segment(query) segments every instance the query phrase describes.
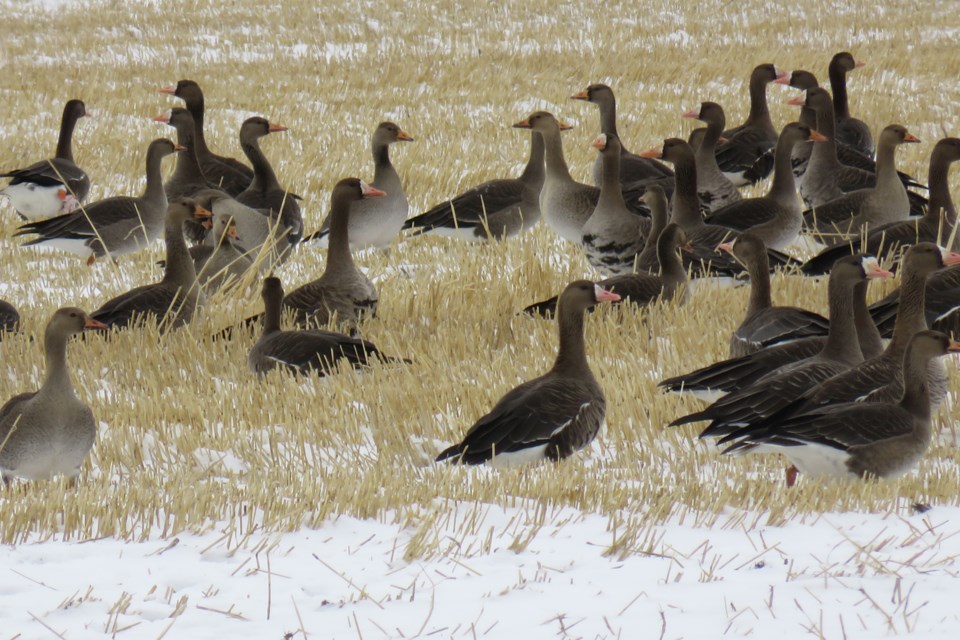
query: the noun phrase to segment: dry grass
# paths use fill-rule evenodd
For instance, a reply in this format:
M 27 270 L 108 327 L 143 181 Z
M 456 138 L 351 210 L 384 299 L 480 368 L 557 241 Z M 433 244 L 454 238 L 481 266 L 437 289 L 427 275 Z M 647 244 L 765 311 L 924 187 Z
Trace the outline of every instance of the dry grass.
M 218 527 L 240 538 L 257 527 L 274 531 L 315 525 L 342 513 L 400 523 L 415 531 L 407 557 L 484 551 L 452 549 L 446 534 L 467 530 L 484 503 L 527 506 L 529 536 L 562 504 L 610 516 L 610 554 L 641 553 L 650 550 L 649 525 L 673 517 L 718 526 L 754 526 L 836 509 L 886 512 L 918 500 L 955 504 L 960 498 L 952 403 L 942 412 L 943 436 L 916 473 L 900 481 L 840 486 L 802 482 L 794 490 L 783 489 L 781 461 L 772 458 L 722 459 L 692 442 L 693 429 L 665 431 L 663 424 L 700 403 L 657 393 L 656 380 L 721 358 L 746 300 L 746 290 L 702 290 L 689 307 L 597 313 L 587 324 L 591 361 L 608 397 L 608 428 L 592 451 L 561 464 L 514 472 L 430 465 L 441 444 L 455 439 L 507 389 L 548 367 L 556 346 L 553 323 L 514 315 L 517 310 L 590 271 L 582 256 L 541 227 L 526 237 L 489 247 L 422 238 L 358 258 L 382 290 L 379 316 L 362 330 L 389 354 L 413 357 L 415 364 L 303 381 L 278 373 L 259 384 L 244 363 L 251 336 L 211 343 L 211 332 L 260 305 L 256 286 L 215 298 L 198 324 L 164 338 L 149 330 L 75 343 L 69 348 L 76 386 L 105 426 L 77 491 L 58 483 L 38 483 L 0 497 L 0 541 L 17 542 L 29 535 L 133 538 Z M 377 122 L 390 117 L 418 139 L 393 153 L 415 212 L 479 181 L 516 172 L 525 160 L 526 136 L 506 127 L 536 108 L 547 108 L 579 126 L 564 138 L 573 173 L 586 179 L 597 122 L 594 107 L 566 99 L 591 82 L 609 81 L 620 96 L 622 137 L 636 151 L 688 130 L 680 112 L 708 98 L 723 103 L 733 123 L 746 116 L 745 81 L 754 63 L 772 61 L 785 68 L 809 68 L 822 77 L 830 54 L 847 48 L 870 63 L 850 80 L 854 112 L 877 129 L 894 120 L 906 124 L 926 142 L 901 152 L 904 169 L 925 177 L 927 154 L 938 137 L 955 130 L 957 102 L 942 82 L 960 72 L 960 58 L 946 58 L 958 20 L 951 2 L 935 3 L 921 19 L 913 2 L 868 3 L 828 16 L 748 0 L 734 17 L 729 3 L 708 0 L 682 10 L 667 2 L 560 5 L 539 0 L 489 11 L 463 2 L 416 10 L 405 3 L 286 3 L 280 12 L 246 0 L 213 10 L 198 2 L 173 12 L 168 2 L 139 7 L 107 2 L 44 13 L 32 5 L 5 7 L 0 167 L 20 166 L 52 152 L 63 100 L 80 96 L 98 116 L 79 125 L 75 154 L 94 179 L 93 198 L 140 191 L 145 145 L 171 131 L 149 120 L 174 104 L 154 89 L 186 77 L 199 81 L 207 93 L 209 143 L 215 150 L 240 156 L 235 131 L 246 116 L 259 113 L 291 128 L 263 143 L 283 182 L 303 197 L 309 228 L 320 224 L 332 184 L 345 175 L 371 176 L 367 137 Z M 67 303 L 93 308 L 118 292 L 157 278 L 160 249 L 88 268 L 72 256 L 16 247 L 14 213 L 5 205 L 0 228 L 3 274 L 0 295 L 19 304 L 29 333 L 37 337 L 52 310 Z M 21 337 L 1 343 L 0 398 L 37 385 L 43 373 L 40 345 Z M 289 289 L 321 272 L 323 253 L 305 246 L 280 273 Z M 777 299 L 825 310 L 823 285 L 780 278 Z M 788 89 L 770 88 L 774 121 L 795 119 Z M 454 500 L 473 505 L 452 522 Z

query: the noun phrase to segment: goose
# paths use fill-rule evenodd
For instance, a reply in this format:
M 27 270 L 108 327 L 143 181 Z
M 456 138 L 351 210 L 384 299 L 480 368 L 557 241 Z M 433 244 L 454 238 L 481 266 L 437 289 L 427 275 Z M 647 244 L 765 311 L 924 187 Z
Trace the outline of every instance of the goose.
M 835 115 L 837 123 L 836 138 L 839 143 L 847 144 L 869 157 L 874 157 L 874 144 L 869 127 L 862 121 L 850 116 L 846 83 L 846 74 L 857 68 L 865 67 L 865 61 L 855 60 L 850 52 L 841 52 L 834 55 L 829 65 L 828 70 Z
M 791 153 L 793 146 L 807 141 L 826 142 L 827 138 L 797 121 L 786 125 L 782 130 L 776 146 L 774 157 L 774 177 L 770 188 L 765 196 L 740 200 L 713 212 L 705 221 L 709 224 L 724 226 L 741 231 L 750 231 L 761 239 L 767 247 L 782 250 L 797 240 L 803 225 L 803 212 L 797 193 L 791 162 Z
M 700 438 L 724 436 L 738 428 L 765 418 L 788 404 L 814 385 L 863 361 L 863 357 L 858 343 L 854 312 L 853 296 L 856 285 L 868 279 L 892 277 L 891 273 L 881 269 L 874 258 L 861 256 L 851 256 L 838 261 L 831 272 L 828 287 L 830 323 L 826 344 L 821 351 L 814 356 L 781 369 L 753 384 L 724 396 L 705 409 L 674 420 L 669 426 L 676 426 L 702 420 L 711 420 L 710 425 L 701 433 Z
M 7 301 L 0 299 L 0 340 L 3 339 L 4 334 L 18 331 L 20 323 L 20 316 L 15 306 Z
M 395 362 L 400 360 L 383 355 L 373 343 L 336 332 L 315 330 L 281 331 L 281 314 L 283 306 L 284 294 L 281 281 L 275 277 L 266 277 L 263 283 L 262 292 L 265 308 L 263 319 L 263 333 L 248 353 L 248 365 L 252 372 L 261 377 L 273 369 L 283 368 L 298 373 L 316 372 L 320 376 L 335 372 L 338 364 L 344 362 L 356 368 L 370 364 L 374 361 Z
M 658 273 L 641 272 L 618 275 L 599 281 L 599 286 L 618 295 L 620 300 L 616 304 L 628 302 L 641 307 L 652 305 L 659 301 L 670 302 L 679 295 L 682 305 L 688 298 L 687 273 L 677 253 L 678 248 L 687 251 L 692 249 L 682 228 L 675 224 L 669 224 L 660 232 L 657 242 Z M 558 302 L 558 295 L 524 308 L 525 313 L 544 316 L 555 314 Z
M 641 157 L 628 151 L 621 143 L 620 172 L 619 180 L 621 184 L 628 185 L 642 181 L 670 177 L 673 173 L 668 166 L 655 160 Z M 611 88 L 604 84 L 592 84 L 582 91 L 572 96 L 571 99 L 590 102 L 598 106 L 600 121 L 600 133 L 616 136 L 620 141 L 616 120 L 616 100 Z M 596 186 L 600 188 L 603 178 L 602 160 L 598 158 L 593 165 L 593 179 Z
M 15 235 L 37 234 L 37 238 L 27 242 L 22 246 L 48 246 L 84 256 L 89 267 L 99 257 L 109 255 L 114 258 L 140 250 L 158 238 L 163 228 L 163 217 L 167 202 L 162 183 L 161 164 L 163 158 L 185 149 L 167 139 L 156 139 L 149 145 L 146 156 L 146 188 L 140 197 L 123 196 L 113 197 L 98 201 L 71 213 L 44 220 L 21 225 Z
M 747 120 L 741 125 L 725 131 L 721 134 L 729 141 L 717 147 L 717 161 L 720 168 L 735 185 L 742 186 L 755 183 L 769 175 L 772 165 L 763 159 L 777 142 L 777 131 L 774 127 L 769 112 L 766 95 L 766 85 L 786 76 L 786 72 L 778 72 L 773 64 L 766 63 L 756 66 L 752 71 L 749 85 L 750 99 L 750 109 Z
M 542 137 L 537 131 L 531 131 L 529 160 L 519 178 L 490 180 L 468 190 L 405 222 L 403 230 L 413 230 L 415 235 L 430 234 L 472 240 L 504 239 L 529 230 L 538 222 L 541 216 L 539 200 L 545 174 L 544 161 L 544 146 Z
M 221 290 L 226 286 L 238 284 L 253 264 L 247 253 L 235 246 L 235 242 L 241 242 L 235 220 L 228 215 L 221 213 L 212 213 L 212 236 L 217 239 L 217 244 L 212 247 L 203 245 L 191 249 L 202 249 L 203 251 L 191 251 L 198 283 L 205 292 L 211 293 Z
M 207 189 L 196 193 L 193 200 L 213 213 L 214 217 L 225 216 L 233 220 L 237 231 L 237 239 L 232 243 L 259 266 L 259 270 L 263 273 L 270 272 L 289 258 L 295 245 L 291 240 L 294 228 L 284 227 L 278 216 L 273 212 L 253 209 L 238 202 L 223 191 L 212 189 Z M 208 233 L 207 238 L 210 243 L 216 236 Z M 207 244 L 208 249 L 213 245 Z
M 10 398 L 0 409 L 0 476 L 6 485 L 13 479 L 42 480 L 57 475 L 66 475 L 73 486 L 82 465 L 93 445 L 97 434 L 97 424 L 91 409 L 75 395 L 66 361 L 67 343 L 70 337 L 87 329 L 102 329 L 102 325 L 81 309 L 67 307 L 56 310 L 47 324 L 44 334 L 46 374 L 43 384 L 38 391 L 21 393 Z
M 272 123 L 264 118 L 256 116 L 246 119 L 240 128 L 240 138 L 241 146 L 254 168 L 254 176 L 249 186 L 235 198 L 238 202 L 254 209 L 268 210 L 279 216 L 283 228 L 290 230 L 287 237 L 291 244 L 299 244 L 303 233 L 303 223 L 301 211 L 297 201 L 300 197 L 282 188 L 270 163 L 260 148 L 259 139 L 271 133 L 288 131 L 283 125 Z
M 736 187 L 720 169 L 716 159 L 716 145 L 720 141 L 726 121 L 724 111 L 719 104 L 712 102 L 702 102 L 699 109 L 690 110 L 683 113 L 683 117 L 697 119 L 707 124 L 703 137 L 699 144 L 694 144 L 692 140 L 688 142 L 695 151 L 697 174 L 698 196 L 708 211 L 715 211 L 740 200 L 741 196 Z
M 559 461 L 588 445 L 596 436 L 604 421 L 606 404 L 602 390 L 593 375 L 587 361 L 584 339 L 584 311 L 597 303 L 618 301 L 619 296 L 589 281 L 581 280 L 570 283 L 561 295 L 558 305 L 559 349 L 553 367 L 544 375 L 524 383 L 504 395 L 489 413 L 479 419 L 469 430 L 461 442 L 446 449 L 437 456 L 437 462 L 448 460 L 463 464 L 480 464 L 488 462 L 494 465 L 512 466 L 544 460 Z
M 897 401 L 872 403 L 855 402 L 827 405 L 802 414 L 792 416 L 761 432 L 753 433 L 729 446 L 723 453 L 738 454 L 749 452 L 776 452 L 784 454 L 799 472 L 812 478 L 856 479 L 894 477 L 904 474 L 914 468 L 929 447 L 932 439 L 930 392 L 926 383 L 926 374 L 931 360 L 947 354 L 960 352 L 960 343 L 951 340 L 941 332 L 926 330 L 914 334 L 903 356 L 901 377 L 905 381 L 903 393 Z M 788 475 L 788 486 L 796 480 L 794 473 Z
M 164 228 L 166 255 L 163 279 L 158 283 L 137 287 L 111 299 L 90 315 L 108 328 L 122 329 L 153 319 L 162 332 L 181 327 L 191 321 L 201 301 L 201 295 L 196 282 L 196 272 L 183 235 L 183 223 L 190 218 L 209 218 L 211 213 L 197 205 L 193 200 L 183 198 L 173 201 L 167 208 Z
M 237 196 L 247 188 L 253 179 L 255 171 L 236 159 L 215 154 L 207 146 L 204 133 L 204 123 L 205 109 L 203 92 L 195 81 L 185 79 L 180 81 L 174 86 L 160 88 L 159 92 L 177 97 L 183 100 L 187 109 L 193 117 L 195 125 L 195 137 L 196 155 L 206 178 L 232 196 Z
M 389 146 L 398 142 L 414 142 L 413 138 L 393 122 L 381 122 L 374 131 L 371 142 L 374 165 L 374 179 L 370 186 L 386 193 L 383 197 L 355 201 L 351 206 L 349 230 L 350 244 L 355 250 L 373 246 L 384 251 L 400 233 L 409 212 L 409 205 L 399 176 L 389 157 Z M 319 231 L 307 239 L 318 239 L 323 247 L 328 245 L 332 214 L 328 214 Z
M 7 177 L 12 179 L 0 192 L 7 197 L 22 219 L 30 221 L 40 220 L 72 212 L 85 200 L 90 188 L 90 180 L 87 174 L 75 164 L 72 149 L 72 137 L 78 119 L 91 115 L 81 100 L 73 99 L 67 102 L 64 108 L 55 156 L 35 163 L 25 168 L 0 172 L 0 177 Z

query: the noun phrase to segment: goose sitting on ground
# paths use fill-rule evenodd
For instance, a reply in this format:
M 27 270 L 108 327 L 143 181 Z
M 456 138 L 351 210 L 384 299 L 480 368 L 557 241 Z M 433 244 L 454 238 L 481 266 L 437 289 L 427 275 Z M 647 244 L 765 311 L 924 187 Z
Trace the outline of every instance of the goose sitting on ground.
M 461 442 L 446 449 L 438 455 L 437 462 L 448 460 L 464 464 L 514 465 L 545 460 L 558 461 L 587 446 L 596 436 L 605 420 L 605 398 L 588 365 L 584 341 L 584 311 L 597 303 L 619 300 L 618 296 L 589 281 L 575 281 L 567 286 L 560 297 L 558 310 L 559 348 L 554 365 L 545 375 L 522 384 L 503 396 L 489 413 L 478 420 L 469 430 Z
M 209 218 L 212 213 L 203 209 L 190 199 L 182 198 L 171 203 L 167 210 L 165 221 L 165 235 L 166 255 L 163 278 L 160 282 L 135 288 L 108 301 L 92 314 L 93 318 L 103 323 L 109 328 L 121 329 L 153 319 L 162 332 L 179 327 L 191 321 L 200 303 L 200 292 L 196 282 L 196 274 L 193 261 L 189 253 L 183 233 L 183 223 L 190 218 Z
M 670 224 L 661 232 L 657 242 L 657 254 L 660 267 L 656 273 L 642 272 L 619 275 L 599 281 L 597 285 L 620 296 L 613 304 L 630 303 L 639 307 L 645 307 L 661 301 L 670 303 L 679 293 L 681 305 L 688 298 L 687 273 L 677 253 L 679 248 L 689 252 L 691 248 L 682 229 L 677 224 Z M 555 314 L 558 302 L 558 295 L 531 305 L 524 309 L 525 313 L 544 316 Z
M 89 191 L 90 181 L 86 173 L 75 164 L 72 152 L 72 137 L 77 121 L 81 118 L 89 115 L 82 100 L 68 100 L 64 108 L 55 156 L 32 164 L 26 168 L 0 172 L 0 177 L 10 177 L 11 181 L 0 193 L 6 196 L 22 218 L 26 220 L 39 220 L 70 213 L 84 201 Z
M 15 235 L 37 234 L 38 238 L 25 242 L 24 246 L 47 246 L 74 253 L 86 258 L 89 266 L 98 258 L 108 254 L 113 258 L 143 249 L 159 237 L 163 228 L 163 218 L 167 203 L 162 184 L 161 163 L 164 157 L 185 149 L 166 139 L 156 139 L 149 145 L 146 157 L 146 188 L 140 197 L 120 196 L 100 200 L 74 212 L 45 220 L 21 225 Z
M 354 202 L 351 206 L 349 236 L 351 247 L 360 249 L 372 246 L 382 250 L 386 249 L 400 233 L 409 212 L 409 205 L 399 176 L 389 157 L 389 146 L 398 142 L 413 142 L 415 139 L 391 122 L 381 122 L 372 134 L 371 147 L 374 163 L 374 179 L 370 186 L 385 193 L 384 197 Z M 306 239 L 319 239 L 322 247 L 328 245 L 332 214 L 328 214 L 319 231 Z
M 524 170 L 518 178 L 490 180 L 468 190 L 405 222 L 402 228 L 414 230 L 414 235 L 431 234 L 473 240 L 500 239 L 514 236 L 530 229 L 539 221 L 541 215 L 539 199 L 544 180 L 544 147 L 541 135 L 533 130 L 530 134 L 530 155 Z
M 30 480 L 46 479 L 59 474 L 67 476 L 73 484 L 96 438 L 97 424 L 89 407 L 75 396 L 66 360 L 67 343 L 70 337 L 87 329 L 98 329 L 104 327 L 81 309 L 67 307 L 55 312 L 47 325 L 44 335 L 46 374 L 43 385 L 38 391 L 21 393 L 9 399 L 0 409 L 0 476 L 5 484 L 18 477 Z
M 331 331 L 310 330 L 286 331 L 281 330 L 281 317 L 284 295 L 281 281 L 274 277 L 266 277 L 263 283 L 262 292 L 265 308 L 263 319 L 263 333 L 248 353 L 248 366 L 259 377 L 276 368 L 285 368 L 296 373 L 316 372 L 321 376 L 335 372 L 339 363 L 344 362 L 355 368 L 371 364 L 376 360 L 383 362 L 398 362 L 402 360 L 383 355 L 373 343 Z
M 929 390 L 926 383 L 926 373 L 931 360 L 950 353 L 960 352 L 960 343 L 951 340 L 943 333 L 925 330 L 914 335 L 905 352 L 902 363 L 902 377 L 905 382 L 904 391 L 898 402 L 867 403 L 857 402 L 829 405 L 787 418 L 768 429 L 748 436 L 732 444 L 724 453 L 737 454 L 749 452 L 775 452 L 785 454 L 800 472 L 813 478 L 827 477 L 849 479 L 876 477 L 895 477 L 913 469 L 928 449 L 933 435 L 931 420 Z M 792 484 L 796 475 L 788 475 L 788 484 Z

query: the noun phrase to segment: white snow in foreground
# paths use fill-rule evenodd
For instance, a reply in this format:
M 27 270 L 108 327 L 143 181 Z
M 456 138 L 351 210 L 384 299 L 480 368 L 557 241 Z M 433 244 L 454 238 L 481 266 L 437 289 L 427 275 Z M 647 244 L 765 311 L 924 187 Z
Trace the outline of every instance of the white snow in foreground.
M 960 616 L 956 601 L 960 548 L 960 508 L 937 507 L 925 515 L 824 514 L 782 527 L 725 525 L 723 517 L 711 530 L 675 523 L 645 531 L 649 555 L 632 555 L 625 560 L 603 556 L 613 539 L 605 518 L 569 509 L 550 511 L 539 525 L 531 517 L 538 510 L 479 505 L 482 516 L 465 535 L 461 519 L 479 506 L 461 503 L 449 529 L 434 531 L 446 556 L 407 562 L 402 557 L 414 531 L 389 523 L 341 517 L 317 529 L 277 535 L 212 533 L 130 543 L 114 540 L 32 542 L 0 548 L 0 629 L 4 638 L 285 638 L 446 638 L 720 638 L 880 638 L 912 632 L 913 637 L 956 639 Z M 510 549 L 514 540 L 523 542 L 541 526 L 521 552 Z M 764 520 L 729 512 L 730 522 Z

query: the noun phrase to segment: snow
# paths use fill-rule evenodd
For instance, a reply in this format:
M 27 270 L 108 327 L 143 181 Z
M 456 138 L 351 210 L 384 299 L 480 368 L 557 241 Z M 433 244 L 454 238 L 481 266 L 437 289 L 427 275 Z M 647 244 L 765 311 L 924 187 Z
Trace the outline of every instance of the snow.
M 704 638 L 724 635 L 779 639 L 817 637 L 875 638 L 907 633 L 926 638 L 955 638 L 960 616 L 954 602 L 960 538 L 960 508 L 938 508 L 924 515 L 825 514 L 781 527 L 749 526 L 760 514 L 727 513 L 728 524 L 707 529 L 678 523 L 640 528 L 644 553 L 606 553 L 625 531 L 613 529 L 605 518 L 566 508 L 545 512 L 533 503 L 508 508 L 460 503 L 454 515 L 429 526 L 444 555 L 407 562 L 403 554 L 419 532 L 392 522 L 389 513 L 381 522 L 340 517 L 317 528 L 276 535 L 226 530 L 133 542 L 105 539 L 87 541 L 37 540 L 0 549 L 0 565 L 6 569 L 0 588 L 0 612 L 4 637 L 127 638 L 275 638 L 292 637 L 337 638 L 485 637 L 490 638 Z

